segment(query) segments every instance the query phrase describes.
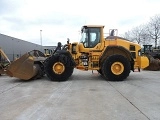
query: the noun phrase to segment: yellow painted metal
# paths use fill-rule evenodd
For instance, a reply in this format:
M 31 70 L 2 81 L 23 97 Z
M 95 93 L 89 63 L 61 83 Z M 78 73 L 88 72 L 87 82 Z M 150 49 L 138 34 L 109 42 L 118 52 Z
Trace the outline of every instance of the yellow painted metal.
M 149 61 L 148 57 L 144 56 L 138 56 L 137 62 L 139 66 L 139 68 L 142 68 L 143 69 L 147 67 L 148 65 L 149 67 Z M 136 65 L 136 64 L 135 63 L 135 65 Z
M 114 62 L 111 66 L 111 70 L 113 74 L 118 75 L 120 75 L 124 70 L 124 65 L 120 62 Z
M 27 53 L 23 55 L 23 56 L 16 60 L 11 63 L 7 69 L 6 74 L 10 76 L 11 77 L 16 77 L 20 79 L 27 80 L 28 80 L 35 76 L 38 72 L 38 67 L 37 69 L 35 65 L 34 67 L 34 58 Z
M 55 73 L 58 74 L 62 74 L 64 72 L 65 68 L 64 64 L 60 62 L 56 62 L 53 66 L 52 68 Z
M 9 59 L 2 49 L 0 47 L 0 55 L 1 55 L 10 63 L 11 63 Z

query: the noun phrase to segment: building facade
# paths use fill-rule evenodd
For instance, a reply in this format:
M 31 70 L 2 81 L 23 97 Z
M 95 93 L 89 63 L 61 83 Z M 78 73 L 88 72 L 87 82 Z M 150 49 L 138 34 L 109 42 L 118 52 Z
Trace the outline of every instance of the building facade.
M 16 57 L 20 57 L 24 54 L 30 51 L 34 50 L 38 50 L 44 53 L 46 48 L 47 49 L 49 49 L 47 50 L 52 51 L 55 49 L 55 46 L 43 46 L 33 43 L 25 41 L 20 39 L 5 35 L 1 34 L 0 35 L 0 47 L 5 53 L 12 62 Z

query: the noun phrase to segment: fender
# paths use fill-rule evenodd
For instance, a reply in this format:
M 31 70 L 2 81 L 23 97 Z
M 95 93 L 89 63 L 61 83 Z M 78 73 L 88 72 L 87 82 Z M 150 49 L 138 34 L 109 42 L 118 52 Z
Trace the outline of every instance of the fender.
M 105 58 L 106 58 L 111 55 L 115 54 L 119 54 L 124 56 L 130 61 L 131 65 L 131 70 L 134 70 L 134 59 L 130 51 L 125 48 L 122 46 L 107 46 L 105 50 L 100 58 L 100 65 L 104 62 Z
M 64 55 L 68 57 L 70 59 L 68 60 L 69 64 L 67 65 L 75 67 L 76 65 L 76 64 L 69 51 L 63 50 L 58 50 L 52 55 Z

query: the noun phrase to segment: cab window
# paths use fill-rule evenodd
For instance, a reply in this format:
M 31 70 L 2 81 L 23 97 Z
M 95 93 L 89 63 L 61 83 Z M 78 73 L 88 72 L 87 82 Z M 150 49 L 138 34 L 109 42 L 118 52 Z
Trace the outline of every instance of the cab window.
M 82 35 L 80 42 L 83 43 L 84 47 L 87 48 L 92 48 L 96 46 L 100 41 L 100 28 L 85 28 L 87 29 L 83 30 Z

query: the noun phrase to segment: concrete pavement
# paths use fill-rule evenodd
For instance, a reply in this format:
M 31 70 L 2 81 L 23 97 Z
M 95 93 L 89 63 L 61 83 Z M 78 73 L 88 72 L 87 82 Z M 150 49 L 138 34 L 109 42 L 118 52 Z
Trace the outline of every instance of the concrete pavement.
M 124 81 L 120 82 L 112 82 L 104 80 L 99 74 L 95 71 L 93 75 L 91 71 L 84 72 L 84 71 L 75 70 L 73 74 L 68 81 L 64 82 L 53 82 L 49 80 L 45 77 L 43 79 L 27 81 L 23 81 L 16 78 L 11 78 L 7 76 L 0 76 L 0 118 L 3 120 L 159 120 L 160 118 L 160 71 L 153 71 L 131 72 L 130 76 Z

